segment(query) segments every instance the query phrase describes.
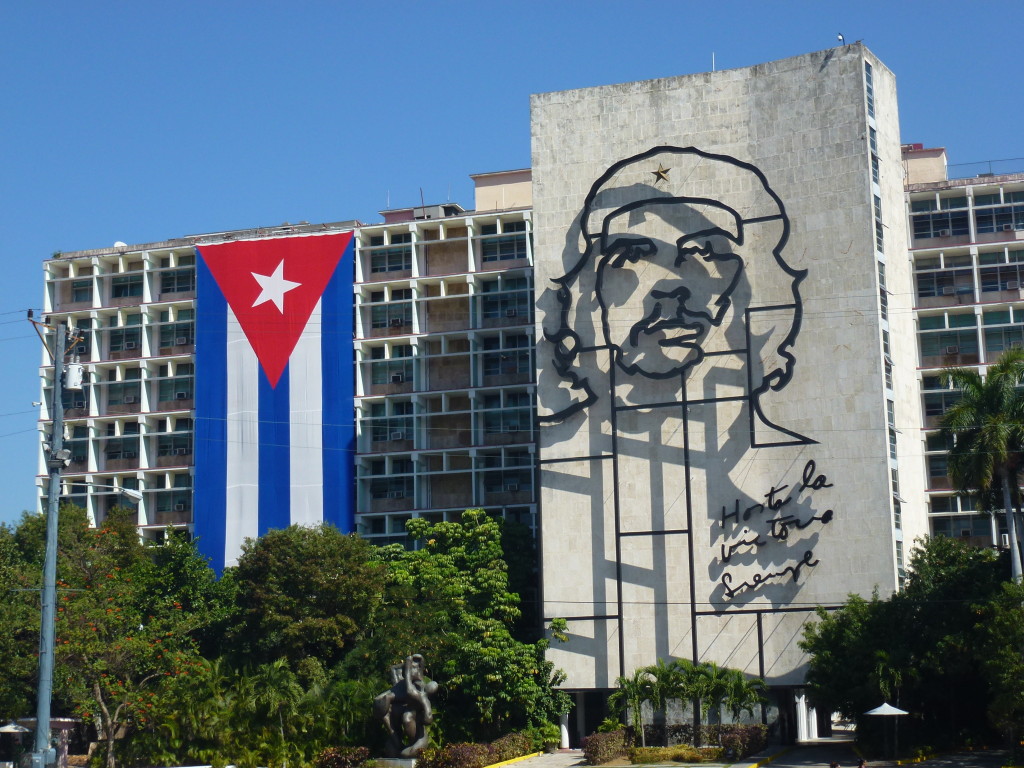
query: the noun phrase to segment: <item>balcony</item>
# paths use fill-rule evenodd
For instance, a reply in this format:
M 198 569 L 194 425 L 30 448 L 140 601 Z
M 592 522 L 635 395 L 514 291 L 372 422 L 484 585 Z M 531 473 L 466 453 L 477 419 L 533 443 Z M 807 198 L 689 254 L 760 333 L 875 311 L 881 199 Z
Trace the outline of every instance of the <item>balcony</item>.
M 921 367 L 926 368 L 934 368 L 957 367 L 971 365 L 977 365 L 980 361 L 980 356 L 978 352 L 956 352 L 948 351 L 940 355 L 921 356 Z

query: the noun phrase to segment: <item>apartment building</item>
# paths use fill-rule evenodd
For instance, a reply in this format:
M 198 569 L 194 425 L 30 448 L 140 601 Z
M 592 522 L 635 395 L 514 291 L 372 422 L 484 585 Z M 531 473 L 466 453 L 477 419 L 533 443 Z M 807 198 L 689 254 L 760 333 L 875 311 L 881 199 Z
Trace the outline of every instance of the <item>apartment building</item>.
M 266 527 L 324 519 L 355 530 L 378 542 L 404 541 L 404 522 L 411 516 L 449 519 L 468 507 L 482 507 L 534 529 L 537 503 L 533 414 L 535 410 L 532 264 L 529 170 L 476 175 L 476 210 L 468 213 L 455 203 L 382 212 L 384 224 L 363 227 L 358 221 L 241 230 L 56 255 L 45 262 L 45 313 L 53 324 L 62 321 L 75 328 L 73 355 L 85 366 L 85 388 L 64 392 L 66 435 L 73 460 L 64 472 L 64 497 L 86 508 L 97 525 L 114 505 L 137 506 L 138 523 L 144 537 L 159 538 L 168 526 L 195 531 L 215 548 L 208 552 L 219 567 L 231 562 L 244 535 L 258 535 Z M 223 381 L 221 364 L 195 355 L 207 327 L 208 349 L 217 345 L 220 332 L 208 318 L 216 314 L 217 282 L 202 263 L 202 254 L 225 244 L 279 242 L 352 232 L 353 260 L 342 260 L 352 329 L 329 350 L 333 357 L 355 360 L 345 366 L 355 388 L 346 405 L 333 402 L 335 417 L 318 410 L 316 426 L 342 427 L 328 437 L 303 432 L 303 461 L 342 456 L 355 482 L 344 491 L 355 507 L 347 522 L 334 509 L 305 510 L 291 515 L 256 510 L 260 490 L 222 477 L 243 459 L 283 440 L 254 406 L 204 414 L 202 391 L 209 400 L 227 399 L 210 381 Z M 48 421 L 53 368 L 44 356 L 42 421 Z M 289 477 L 276 479 L 276 497 L 289 497 Z M 322 313 L 305 322 L 320 337 Z M 257 475 L 258 458 L 235 473 Z M 44 499 L 47 480 L 41 459 L 39 484 Z M 289 463 L 264 453 L 263 465 Z M 123 490 L 140 491 L 141 503 L 123 494 Z M 200 402 L 197 404 L 196 372 L 200 371 Z M 225 459 L 223 453 L 239 453 L 242 459 Z
M 948 366 L 973 367 L 983 370 L 1006 350 L 1024 347 L 1024 190 L 1024 162 L 969 166 L 948 166 L 945 149 L 907 143 L 902 150 L 906 172 L 907 216 L 914 276 L 916 330 L 920 359 L 920 394 L 924 423 L 922 449 L 926 455 L 930 532 L 966 539 L 980 546 L 1008 546 L 1005 514 L 987 515 L 976 513 L 973 499 L 957 497 L 947 473 L 947 446 L 936 429 L 943 413 L 956 399 L 956 393 L 942 386 L 940 371 Z M 956 178 L 958 169 L 966 177 Z
M 192 525 L 192 496 L 195 311 L 196 273 L 194 245 L 189 238 L 129 247 L 120 243 L 110 248 L 56 255 L 44 263 L 45 286 L 44 311 L 52 322 L 64 321 L 74 328 L 73 356 L 84 365 L 87 384 L 82 390 L 62 390 L 67 447 L 71 452 L 71 463 L 64 471 L 64 498 L 88 509 L 92 521 L 99 523 L 113 506 L 136 504 L 120 491 L 127 489 L 143 492 L 138 521 L 144 536 L 158 538 L 166 527 L 186 528 Z M 50 420 L 53 366 L 44 355 L 41 420 Z M 41 456 L 39 486 L 45 499 L 46 467 Z
M 534 528 L 538 493 L 536 484 L 532 218 L 530 214 L 530 174 L 529 170 L 476 175 L 476 207 L 469 214 L 455 204 L 383 211 L 384 224 L 360 227 L 357 234 L 355 292 L 357 468 L 356 485 L 359 532 L 375 541 L 405 541 L 405 521 L 414 515 L 437 521 L 453 518 L 469 507 L 479 507 Z

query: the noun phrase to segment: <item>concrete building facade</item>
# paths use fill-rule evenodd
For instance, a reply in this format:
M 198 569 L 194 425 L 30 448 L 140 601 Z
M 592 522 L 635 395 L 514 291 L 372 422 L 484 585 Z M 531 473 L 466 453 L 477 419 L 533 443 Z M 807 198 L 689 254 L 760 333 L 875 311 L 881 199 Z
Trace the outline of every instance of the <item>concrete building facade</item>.
M 1008 547 L 1005 514 L 977 514 L 973 499 L 957 496 L 948 475 L 947 447 L 937 430 L 942 413 L 958 398 L 955 392 L 943 386 L 939 373 L 945 367 L 976 367 L 982 371 L 1006 350 L 1024 348 L 1024 292 L 1024 173 L 988 167 L 968 169 L 981 172 L 957 179 L 957 169 L 948 165 L 945 150 L 909 143 L 902 148 L 907 180 L 907 216 L 914 275 L 913 292 L 920 365 L 920 397 L 925 429 L 921 447 L 925 454 L 931 533 L 966 539 L 979 546 Z
M 921 487 L 920 424 L 895 84 L 892 74 L 864 46 L 852 45 L 756 67 L 535 96 L 532 103 L 535 244 L 538 317 L 538 408 L 545 617 L 569 617 L 570 642 L 552 648 L 552 659 L 570 674 L 566 685 L 583 690 L 612 688 L 616 678 L 663 658 L 683 657 L 735 667 L 777 686 L 800 685 L 804 675 L 799 630 L 816 605 L 839 605 L 851 593 L 897 590 L 908 544 L 928 531 L 923 499 L 900 488 Z

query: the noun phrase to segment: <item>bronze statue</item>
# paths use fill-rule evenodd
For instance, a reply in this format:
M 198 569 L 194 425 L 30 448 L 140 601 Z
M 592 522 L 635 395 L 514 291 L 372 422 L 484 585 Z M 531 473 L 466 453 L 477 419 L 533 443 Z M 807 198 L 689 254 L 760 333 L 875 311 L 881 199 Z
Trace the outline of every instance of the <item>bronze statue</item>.
M 394 665 L 391 669 L 392 687 L 375 698 L 373 706 L 374 716 L 381 719 L 389 735 L 385 750 L 387 757 L 416 758 L 429 743 L 429 727 L 433 719 L 429 696 L 437 692 L 438 686 L 433 680 L 425 684 L 423 679 L 424 659 L 420 653 L 407 656 L 403 665 Z

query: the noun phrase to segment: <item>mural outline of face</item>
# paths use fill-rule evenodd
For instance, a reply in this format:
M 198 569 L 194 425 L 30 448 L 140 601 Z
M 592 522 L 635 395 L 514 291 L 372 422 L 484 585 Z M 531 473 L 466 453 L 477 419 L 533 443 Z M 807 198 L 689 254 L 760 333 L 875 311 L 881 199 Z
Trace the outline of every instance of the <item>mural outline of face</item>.
M 550 354 L 551 367 L 540 373 L 562 383 L 549 389 L 544 405 L 550 412 L 537 415 L 541 423 L 560 423 L 601 400 L 602 381 L 612 374 L 588 355 L 600 349 L 609 350 L 612 367 L 633 376 L 662 380 L 683 376 L 711 354 L 746 358 L 749 398 L 762 423 L 759 398 L 767 392 L 780 390 L 791 380 L 796 360 L 792 350 L 801 325 L 802 307 L 799 287 L 808 270 L 793 268 L 783 256 L 791 228 L 784 204 L 760 169 L 734 157 L 690 147 L 658 146 L 615 162 L 592 184 L 576 222 L 567 231 L 562 256 L 564 274 L 550 278 L 551 287 L 542 297 L 544 355 Z M 807 442 L 804 438 L 775 425 L 775 429 Z M 661 232 L 644 232 L 647 227 L 662 227 Z
M 711 328 L 723 325 L 733 307 L 733 295 L 743 273 L 744 261 L 737 251 L 742 242 L 742 222 L 732 209 L 704 200 L 699 202 L 679 198 L 642 200 L 606 215 L 596 243 L 598 265 L 597 297 L 602 311 L 603 331 L 607 345 L 614 350 L 616 364 L 626 372 L 659 379 L 679 375 L 705 358 Z

